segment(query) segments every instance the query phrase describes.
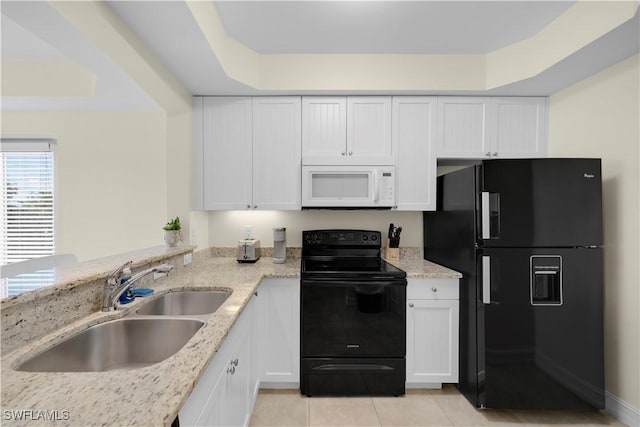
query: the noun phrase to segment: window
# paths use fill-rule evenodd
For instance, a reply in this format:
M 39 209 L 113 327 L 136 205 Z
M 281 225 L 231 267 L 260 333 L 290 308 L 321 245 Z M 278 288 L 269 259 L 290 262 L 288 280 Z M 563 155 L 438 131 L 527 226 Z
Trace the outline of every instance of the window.
M 0 265 L 12 263 L 54 254 L 55 250 L 54 215 L 54 140 L 45 139 L 14 139 L 2 138 L 0 145 Z M 1 288 L 2 297 L 10 296 L 40 287 L 43 281 L 52 281 L 52 271 L 41 271 L 12 278 L 4 279 Z

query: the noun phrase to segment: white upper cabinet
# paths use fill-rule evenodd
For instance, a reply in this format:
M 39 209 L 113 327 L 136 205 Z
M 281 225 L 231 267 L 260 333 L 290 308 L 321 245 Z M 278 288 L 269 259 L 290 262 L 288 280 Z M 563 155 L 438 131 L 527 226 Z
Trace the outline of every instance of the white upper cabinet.
M 472 97 L 438 97 L 438 124 L 437 147 L 437 156 L 441 158 L 476 158 L 483 157 L 489 150 L 489 139 L 487 121 L 487 116 L 490 102 L 490 98 Z
M 253 208 L 269 210 L 300 210 L 301 204 L 301 97 L 260 97 L 253 99 Z
M 246 98 L 224 97 L 196 97 L 194 101 L 194 189 L 194 208 L 206 210 L 236 210 L 257 209 L 300 210 L 301 150 L 301 97 L 266 97 Z
M 397 185 L 396 190 L 397 210 L 436 210 L 436 149 L 435 145 L 436 127 L 435 119 L 436 115 L 437 97 L 408 96 L 406 97 L 393 97 L 393 140 L 398 152 L 396 173 Z
M 347 97 L 347 158 L 350 163 L 372 165 L 394 165 L 395 159 L 391 134 L 391 97 Z
M 252 102 L 251 98 L 204 97 L 203 101 L 203 209 L 208 210 L 227 210 L 246 209 L 252 205 Z
M 364 96 L 366 97 L 302 97 L 302 163 L 306 165 L 338 165 L 342 164 L 361 165 L 393 165 L 395 161 L 395 151 L 393 147 L 391 135 L 391 97 Z
M 492 157 L 510 158 L 525 157 L 545 157 L 547 153 L 547 111 L 545 98 L 516 97 L 507 97 L 503 98 L 492 98 L 493 128 L 493 142 Z
M 529 157 L 545 157 L 547 152 L 546 135 L 546 98 L 525 97 L 438 97 L 438 120 L 437 153 L 438 158 L 461 159 L 479 159 Z
M 345 155 L 346 145 L 346 97 L 302 97 L 302 140 L 303 162 L 314 160 L 320 162 L 324 159 L 334 159 Z

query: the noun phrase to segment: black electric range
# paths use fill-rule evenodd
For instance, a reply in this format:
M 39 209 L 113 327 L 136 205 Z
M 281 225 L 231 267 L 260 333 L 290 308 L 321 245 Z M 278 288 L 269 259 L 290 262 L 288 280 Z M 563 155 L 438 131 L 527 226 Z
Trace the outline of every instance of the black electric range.
M 406 273 L 381 259 L 381 233 L 377 231 L 359 230 L 312 230 L 303 232 L 301 271 L 301 392 L 310 396 L 317 395 L 345 396 L 362 395 L 402 395 L 405 391 L 406 308 Z

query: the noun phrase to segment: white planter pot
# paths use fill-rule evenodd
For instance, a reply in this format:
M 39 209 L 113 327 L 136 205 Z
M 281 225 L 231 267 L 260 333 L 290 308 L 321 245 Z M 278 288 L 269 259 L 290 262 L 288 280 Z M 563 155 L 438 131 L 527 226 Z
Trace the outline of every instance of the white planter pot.
M 168 247 L 175 247 L 179 241 L 183 241 L 182 240 L 181 230 L 164 230 L 164 239 Z

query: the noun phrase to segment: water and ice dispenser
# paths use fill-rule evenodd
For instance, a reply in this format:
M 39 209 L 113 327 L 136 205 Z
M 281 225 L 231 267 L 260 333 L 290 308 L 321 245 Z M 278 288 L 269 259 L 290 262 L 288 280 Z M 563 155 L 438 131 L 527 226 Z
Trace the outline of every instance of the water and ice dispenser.
M 562 258 L 559 256 L 532 256 L 530 260 L 531 271 L 530 286 L 531 304 L 535 306 L 538 305 L 562 305 L 563 300 L 562 289 Z

